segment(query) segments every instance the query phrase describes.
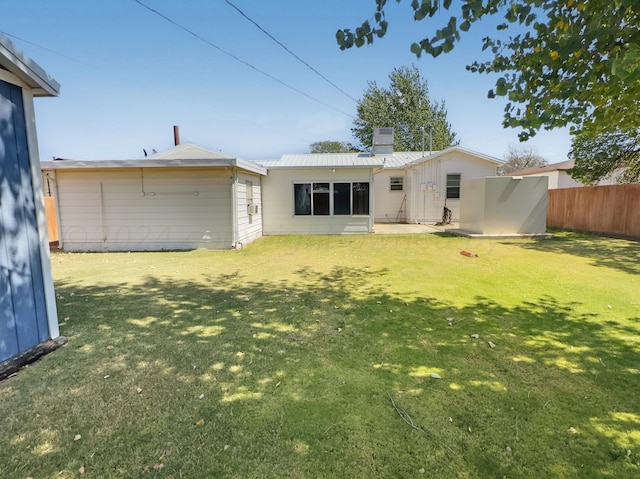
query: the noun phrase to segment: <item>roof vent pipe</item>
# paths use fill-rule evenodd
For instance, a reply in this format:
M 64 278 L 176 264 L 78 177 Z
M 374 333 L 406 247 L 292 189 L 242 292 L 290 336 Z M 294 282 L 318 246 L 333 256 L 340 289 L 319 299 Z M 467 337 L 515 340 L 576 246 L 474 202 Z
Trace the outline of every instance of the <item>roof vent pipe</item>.
M 180 144 L 179 127 L 176 125 L 173 126 L 174 138 L 174 145 L 177 146 Z

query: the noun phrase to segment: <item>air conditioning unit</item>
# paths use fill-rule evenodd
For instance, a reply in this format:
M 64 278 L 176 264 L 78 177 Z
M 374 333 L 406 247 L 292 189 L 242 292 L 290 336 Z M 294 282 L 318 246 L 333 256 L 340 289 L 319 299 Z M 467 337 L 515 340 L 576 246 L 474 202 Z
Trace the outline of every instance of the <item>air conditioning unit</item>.
M 252 204 L 247 205 L 247 209 L 248 215 L 255 215 L 259 214 L 259 204 L 252 203 Z

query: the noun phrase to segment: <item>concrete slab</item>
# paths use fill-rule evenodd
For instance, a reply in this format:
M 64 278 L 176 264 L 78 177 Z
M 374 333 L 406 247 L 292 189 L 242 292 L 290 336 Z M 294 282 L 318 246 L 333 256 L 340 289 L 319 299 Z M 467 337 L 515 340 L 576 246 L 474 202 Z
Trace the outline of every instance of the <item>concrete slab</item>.
M 459 229 L 448 229 L 447 233 L 468 238 L 481 239 L 546 239 L 553 238 L 553 234 L 547 233 L 525 234 L 485 234 L 475 233 Z
M 444 232 L 451 228 L 458 226 L 454 224 L 446 225 L 446 227 L 441 226 L 437 226 L 434 224 L 417 224 L 395 223 L 376 223 L 374 226 L 374 233 L 379 234 L 422 234 Z

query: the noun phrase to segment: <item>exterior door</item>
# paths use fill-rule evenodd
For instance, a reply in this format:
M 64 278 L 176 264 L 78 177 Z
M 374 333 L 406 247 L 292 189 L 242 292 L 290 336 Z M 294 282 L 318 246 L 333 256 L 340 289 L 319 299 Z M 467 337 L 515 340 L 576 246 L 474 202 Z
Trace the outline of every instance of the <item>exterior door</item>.
M 21 88 L 0 80 L 0 362 L 13 357 L 49 338 L 42 268 L 33 191 L 31 166 L 28 148 L 23 99 Z

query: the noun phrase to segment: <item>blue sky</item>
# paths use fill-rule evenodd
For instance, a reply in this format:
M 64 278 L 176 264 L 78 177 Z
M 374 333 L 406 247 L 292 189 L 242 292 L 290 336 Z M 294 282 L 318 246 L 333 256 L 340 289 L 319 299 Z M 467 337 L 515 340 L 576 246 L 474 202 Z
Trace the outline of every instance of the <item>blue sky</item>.
M 11 35 L 10 39 L 61 84 L 61 97 L 35 100 L 41 160 L 59 157 L 82 160 L 142 158 L 144 149 L 162 151 L 173 147 L 173 125 L 179 125 L 181 140 L 250 160 L 276 159 L 285 154 L 307 152 L 311 142 L 326 140 L 354 141 L 350 131 L 357 104 L 298 61 L 222 0 L 140 0 L 206 40 L 208 44 L 130 0 L 3 0 L 0 30 Z M 240 9 L 301 58 L 355 99 L 361 98 L 371 80 L 386 88 L 389 74 L 395 67 L 416 65 L 428 83 L 430 99 L 445 102 L 449 120 L 461 146 L 503 159 L 510 145 L 520 146 L 516 130 L 501 127 L 505 101 L 487 98 L 487 94 L 497 77 L 468 73 L 464 66 L 476 59 L 485 59 L 480 39 L 492 33 L 493 23 L 476 24 L 450 54 L 418 59 L 408 51 L 412 42 L 420 40 L 450 16 L 446 12 L 433 21 L 413 22 L 409 1 L 388 3 L 389 32 L 386 37 L 364 48 L 340 51 L 334 38 L 338 28 L 354 28 L 375 12 L 375 0 L 231 0 Z M 567 129 L 540 133 L 525 145 L 533 146 L 551 163 L 565 160 L 571 143 Z M 209 42 L 290 86 L 285 86 L 212 47 Z

